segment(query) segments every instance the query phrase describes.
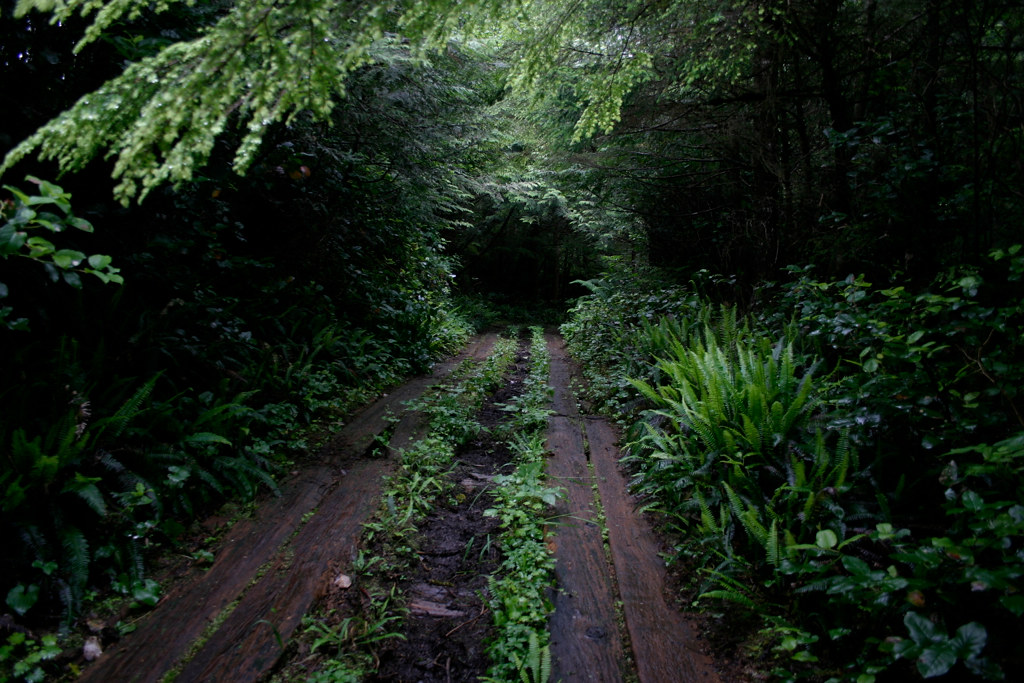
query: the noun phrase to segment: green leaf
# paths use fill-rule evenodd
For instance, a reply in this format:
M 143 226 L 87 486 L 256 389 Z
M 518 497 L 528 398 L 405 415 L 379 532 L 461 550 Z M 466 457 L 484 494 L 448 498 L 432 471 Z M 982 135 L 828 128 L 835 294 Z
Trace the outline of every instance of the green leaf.
M 146 579 L 144 582 L 136 584 L 132 587 L 132 596 L 134 600 L 148 606 L 154 606 L 159 602 L 160 594 L 160 586 L 154 579 Z
M 971 490 L 967 490 L 963 494 L 961 499 L 964 506 L 968 511 L 976 512 L 982 510 L 984 506 L 984 502 L 980 495 Z
M 4 256 L 16 253 L 24 244 L 28 234 L 24 232 L 18 232 L 12 224 L 7 224 L 0 228 L 0 256 Z
M 1018 617 L 1024 616 L 1024 595 L 1017 594 L 1013 595 L 1004 596 L 1000 599 L 1000 603 L 1008 610 Z
M 870 574 L 871 570 L 867 563 L 859 558 L 850 556 L 843 556 L 842 561 L 843 566 L 854 575 L 862 576 L 866 576 Z
M 30 257 L 35 258 L 39 258 L 55 251 L 55 246 L 48 240 L 42 237 L 34 236 L 21 242 L 28 245 L 30 249 Z
M 62 271 L 62 276 L 65 282 L 76 289 L 82 289 L 82 283 L 80 275 L 74 271 Z
M 39 586 L 35 584 L 31 584 L 27 587 L 22 584 L 18 584 L 9 591 L 6 599 L 7 605 L 19 615 L 23 615 L 37 602 L 40 591 Z
M 59 268 L 66 269 L 76 267 L 86 260 L 86 254 L 76 250 L 62 249 L 53 254 L 53 261 Z
M 88 257 L 89 266 L 96 269 L 103 269 L 110 265 L 112 261 L 112 257 L 100 254 L 95 254 Z
M 919 645 L 942 642 L 947 640 L 946 634 L 942 629 L 925 617 L 915 612 L 908 612 L 904 619 L 904 623 L 908 630 L 913 641 Z
M 216 443 L 231 446 L 233 442 L 220 435 L 209 432 L 201 432 L 190 435 L 184 439 L 188 443 L 196 444 L 207 443 Z
M 966 660 L 979 655 L 984 648 L 987 641 L 987 631 L 984 626 L 976 622 L 971 622 L 960 627 L 957 631 L 954 637 L 950 641 L 955 650 L 956 655 L 960 658 Z
M 94 228 L 90 222 L 82 218 L 71 216 L 66 219 L 66 223 L 82 231 L 90 233 L 94 232 Z
M 828 529 L 817 531 L 815 542 L 818 547 L 825 549 L 835 548 L 838 543 L 838 538 L 834 531 Z
M 970 295 L 973 296 L 977 294 L 977 288 L 982 282 L 981 278 L 975 275 L 971 275 L 961 278 L 958 284 L 962 289 Z
M 39 569 L 47 576 L 52 576 L 59 566 L 55 561 L 44 561 L 40 559 L 36 559 L 32 564 L 32 567 Z
M 949 642 L 925 649 L 917 661 L 917 669 L 925 679 L 945 675 L 957 661 L 957 657 Z

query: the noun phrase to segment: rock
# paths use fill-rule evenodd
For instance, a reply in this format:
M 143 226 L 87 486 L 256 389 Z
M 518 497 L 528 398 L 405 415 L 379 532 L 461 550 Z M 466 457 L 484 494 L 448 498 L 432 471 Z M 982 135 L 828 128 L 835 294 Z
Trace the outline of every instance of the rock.
M 102 653 L 102 649 L 100 645 L 98 637 L 94 636 L 90 636 L 86 640 L 83 647 L 83 656 L 86 661 L 95 661 Z

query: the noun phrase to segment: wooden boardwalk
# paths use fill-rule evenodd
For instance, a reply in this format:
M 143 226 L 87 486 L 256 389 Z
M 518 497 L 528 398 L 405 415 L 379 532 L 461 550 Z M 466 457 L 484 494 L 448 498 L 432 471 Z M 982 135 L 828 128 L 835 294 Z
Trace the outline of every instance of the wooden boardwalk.
M 462 355 L 438 367 L 432 375 L 411 380 L 357 414 L 323 451 L 320 461 L 281 485 L 281 495 L 264 503 L 253 518 L 238 521 L 222 540 L 213 565 L 174 584 L 155 609 L 141 620 L 138 627 L 87 668 L 79 680 L 92 683 L 157 682 L 176 672 L 178 682 L 248 683 L 268 678 L 303 617 L 333 579 L 327 568 L 349 567 L 354 560 L 363 522 L 372 515 L 380 496 L 382 477 L 392 469 L 391 458 L 365 458 L 368 447 L 389 427 L 391 414 L 401 416 L 390 438 L 392 447 L 403 447 L 422 436 L 420 417 L 403 406 L 448 374 L 462 358 L 486 359 L 497 335 L 478 336 Z M 709 660 L 694 647 L 694 634 L 685 617 L 664 600 L 666 577 L 656 538 L 636 509 L 618 465 L 617 433 L 604 419 L 581 415 L 570 385 L 575 372 L 560 337 L 548 335 L 555 414 L 550 418 L 547 436 L 549 478 L 568 492 L 552 525 L 558 589 L 552 596 L 555 609 L 550 619 L 554 680 L 612 682 L 638 679 L 642 683 L 719 683 Z
M 720 681 L 709 659 L 696 648 L 694 630 L 683 615 L 665 600 L 666 574 L 656 536 L 636 510 L 619 466 L 618 434 L 604 418 L 581 415 L 570 386 L 575 369 L 559 336 L 548 336 L 555 415 L 550 419 L 547 446 L 552 455 L 547 468 L 553 483 L 567 488 L 567 500 L 562 504 L 554 538 L 558 589 L 554 597 L 555 611 L 551 618 L 553 679 L 569 683 L 580 681 L 612 682 L 635 678 L 644 683 L 716 683 Z M 621 614 L 615 611 L 617 601 L 621 606 Z M 607 527 L 607 545 L 602 529 Z
M 178 681 L 207 681 L 221 683 L 249 683 L 270 672 L 282 653 L 280 643 L 286 643 L 317 596 L 331 578 L 324 573 L 332 559 L 347 565 L 353 560 L 361 526 L 374 509 L 379 497 L 381 478 L 391 466 L 390 460 L 361 458 L 376 437 L 387 430 L 390 415 L 405 415 L 395 428 L 391 444 L 402 447 L 416 436 L 418 417 L 406 413 L 403 403 L 417 397 L 448 374 L 463 358 L 486 359 L 497 335 L 475 337 L 462 355 L 437 366 L 432 375 L 411 380 L 356 414 L 325 449 L 321 461 L 282 485 L 280 496 L 264 503 L 253 518 L 239 521 L 224 538 L 213 565 L 175 584 L 153 611 L 144 617 L 137 628 L 85 670 L 79 681 L 100 683 L 155 682 L 179 668 Z

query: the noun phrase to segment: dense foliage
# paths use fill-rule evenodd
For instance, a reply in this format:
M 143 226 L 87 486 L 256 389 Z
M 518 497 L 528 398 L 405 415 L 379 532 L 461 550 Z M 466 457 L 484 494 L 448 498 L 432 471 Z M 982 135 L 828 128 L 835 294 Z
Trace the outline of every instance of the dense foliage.
M 998 679 L 1017 669 L 1024 607 L 1016 587 L 1022 574 L 1022 399 L 1019 391 L 1024 314 L 1020 290 L 1024 253 L 1016 246 L 992 252 L 985 265 L 942 276 L 916 295 L 901 286 L 878 287 L 853 276 L 839 282 L 821 281 L 802 268 L 793 281 L 761 291 L 761 303 L 746 316 L 714 302 L 696 285 L 651 293 L 651 280 L 615 274 L 594 285 L 595 293 L 581 299 L 562 331 L 598 381 L 591 382 L 591 397 L 631 422 L 629 463 L 638 489 L 679 535 L 676 560 L 695 570 L 700 604 L 727 600 L 754 617 L 754 635 L 745 642 L 752 656 L 768 659 L 779 677 L 869 681 L 886 675 L 905 681 L 907 660 L 926 678 L 965 669 L 983 678 Z
M 61 649 L 49 631 L 71 632 L 88 602 L 110 590 L 148 605 L 159 597 L 145 560 L 226 498 L 267 492 L 349 409 L 458 344 L 470 327 L 582 294 L 563 329 L 590 380 L 590 400 L 631 427 L 629 460 L 638 488 L 680 533 L 678 560 L 700 569 L 699 603 L 742 605 L 757 636 L 745 640 L 766 676 L 859 680 L 947 674 L 995 678 L 1019 669 L 1021 545 L 1022 374 L 1021 123 L 1024 118 L 1024 13 L 1017 2 L 786 0 L 518 0 L 278 1 L 8 0 L 0 4 L 0 59 L 10 103 L 0 114 L 4 190 L 0 195 L 0 445 L 2 509 L 0 587 L 10 613 L 0 664 L 32 680 Z
M 455 264 L 443 251 L 443 233 L 464 209 L 450 194 L 481 161 L 472 139 L 450 135 L 452 125 L 472 130 L 476 61 L 459 71 L 457 50 L 437 58 L 444 68 L 415 60 L 398 40 L 375 43 L 375 59 L 348 82 L 349 97 L 333 111 L 333 127 L 301 119 L 268 132 L 257 164 L 243 180 L 214 163 L 178 191 L 154 190 L 145 206 L 115 211 L 96 193 L 111 193 L 101 176 L 76 177 L 62 187 L 42 180 L 10 185 L 0 219 L 3 258 L 4 389 L 0 390 L 3 510 L 3 591 L 9 609 L 29 628 L 45 627 L 57 620 L 68 630 L 91 598 L 112 589 L 144 605 L 154 605 L 160 593 L 145 564 L 148 554 L 177 542 L 191 523 L 232 495 L 251 500 L 309 452 L 330 426 L 369 397 L 456 347 L 468 331 L 450 299 Z M 32 642 L 5 650 L 4 662 L 28 661 Z

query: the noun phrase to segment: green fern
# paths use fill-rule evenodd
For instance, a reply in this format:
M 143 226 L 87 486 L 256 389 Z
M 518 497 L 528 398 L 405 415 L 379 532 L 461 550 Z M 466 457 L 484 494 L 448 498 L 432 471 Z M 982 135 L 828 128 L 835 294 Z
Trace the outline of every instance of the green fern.
M 123 435 L 130 424 L 143 411 L 142 406 L 150 395 L 161 373 L 158 373 L 144 384 L 110 416 L 96 421 L 91 430 L 94 443 L 101 443 L 104 438 L 116 439 Z
M 706 570 L 713 583 L 719 588 L 704 592 L 699 595 L 699 599 L 713 598 L 735 603 L 754 609 L 758 609 L 757 603 L 750 597 L 748 588 L 739 581 L 723 572 L 716 570 Z
M 76 471 L 74 478 L 66 483 L 61 493 L 74 493 L 90 507 L 100 517 L 106 517 L 108 511 L 105 499 L 100 489 L 95 485 L 102 480 L 97 477 L 86 477 Z
M 89 578 L 90 559 L 89 544 L 84 533 L 75 526 L 65 526 L 60 533 L 63 556 L 63 569 L 69 591 L 64 605 L 69 616 L 77 612 Z
M 769 530 L 765 545 L 766 553 L 766 559 L 769 564 L 777 567 L 780 563 L 780 552 L 778 528 L 778 520 L 773 519 Z
M 517 653 L 512 654 L 522 683 L 546 683 L 551 677 L 551 658 L 550 645 L 546 644 L 542 647 L 536 631 L 530 630 L 528 640 L 528 652 L 525 660 L 521 660 Z

